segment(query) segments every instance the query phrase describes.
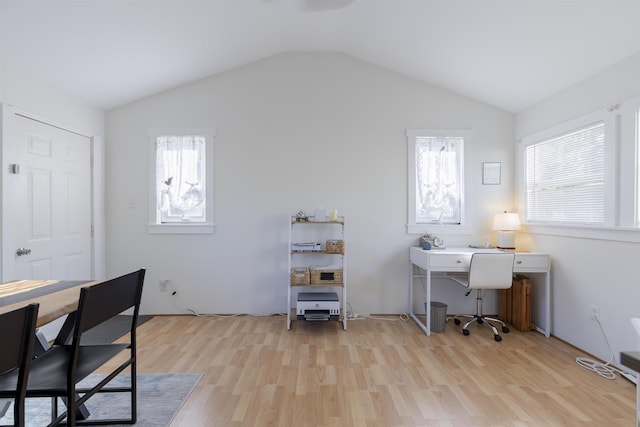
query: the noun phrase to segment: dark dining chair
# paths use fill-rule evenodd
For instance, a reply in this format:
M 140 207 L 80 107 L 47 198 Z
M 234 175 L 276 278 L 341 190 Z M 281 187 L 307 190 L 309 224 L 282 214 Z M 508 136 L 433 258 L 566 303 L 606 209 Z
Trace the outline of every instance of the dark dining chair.
M 145 272 L 144 268 L 140 270 L 81 289 L 77 311 L 69 316 L 74 316 L 72 335 L 69 343 L 55 341 L 50 349 L 32 361 L 26 395 L 30 397 L 52 397 L 52 414 L 50 426 L 65 424 L 71 426 L 79 425 L 134 424 L 137 419 L 136 376 L 136 330 Z M 98 393 L 126 393 L 130 393 L 130 417 L 122 419 L 91 419 L 90 413 L 87 419 L 78 419 L 78 412 L 91 397 Z M 103 323 L 129 309 L 133 309 L 128 343 L 115 343 L 109 342 L 87 345 L 81 343 L 83 334 L 94 327 Z M 79 387 L 78 383 L 123 351 L 126 351 L 126 359 L 93 386 Z M 110 386 L 109 383 L 128 368 L 130 372 L 130 384 L 125 386 Z M 59 399 L 65 403 L 67 409 L 58 413 Z
M 2 351 L 0 351 L 0 398 L 13 400 L 13 426 L 25 427 L 25 400 L 30 363 L 33 347 L 39 304 L 31 304 L 22 308 L 0 315 L 0 343 L 2 343 Z

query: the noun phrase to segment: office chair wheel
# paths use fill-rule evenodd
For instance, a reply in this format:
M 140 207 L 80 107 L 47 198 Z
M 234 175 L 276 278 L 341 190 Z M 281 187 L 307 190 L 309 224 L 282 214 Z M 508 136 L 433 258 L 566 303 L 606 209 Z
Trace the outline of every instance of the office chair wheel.
M 463 329 L 462 331 L 463 335 L 467 336 L 470 335 L 470 331 L 466 329 Z
M 454 317 L 454 321 L 455 325 L 460 325 L 461 323 L 461 321 L 459 319 L 455 318 Z
M 502 339 L 503 338 L 499 335 L 494 335 L 495 341 L 496 341 L 500 342 Z
M 506 326 L 502 326 L 502 332 L 505 333 L 509 333 L 510 331 L 510 329 Z

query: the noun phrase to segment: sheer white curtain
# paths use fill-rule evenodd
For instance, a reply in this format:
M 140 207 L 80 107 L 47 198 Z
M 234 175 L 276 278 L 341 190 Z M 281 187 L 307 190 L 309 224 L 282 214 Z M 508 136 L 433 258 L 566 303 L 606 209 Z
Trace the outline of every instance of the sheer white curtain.
M 168 135 L 156 137 L 156 187 L 159 193 L 159 199 L 162 222 L 196 221 L 200 222 L 205 221 L 206 191 L 205 169 L 206 159 L 205 153 L 206 147 L 206 137 L 197 135 Z
M 444 223 L 461 223 L 461 156 L 464 137 L 416 137 L 416 222 L 425 222 L 438 221 Z

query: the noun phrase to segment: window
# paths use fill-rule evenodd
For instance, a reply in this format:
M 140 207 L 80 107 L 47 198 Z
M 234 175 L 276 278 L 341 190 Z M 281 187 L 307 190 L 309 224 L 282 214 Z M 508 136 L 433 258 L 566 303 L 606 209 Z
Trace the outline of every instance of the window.
M 632 242 L 640 242 L 640 233 L 630 233 L 629 230 L 640 228 L 640 148 L 638 139 L 639 127 L 640 97 L 636 97 L 555 126 L 524 138 L 519 146 L 517 162 L 524 173 L 520 182 L 524 216 L 529 232 Z
M 525 197 L 526 207 L 525 216 L 527 222 L 542 222 L 599 225 L 603 225 L 605 221 L 605 126 L 603 121 L 598 121 L 528 145 L 525 150 Z
M 199 135 L 163 135 L 156 138 L 156 186 L 160 215 L 162 223 L 190 221 L 197 222 L 205 222 L 206 198 L 205 192 L 206 186 L 206 137 Z
M 214 129 L 155 129 L 150 131 L 150 161 L 152 173 L 150 181 L 151 185 L 150 220 L 149 231 L 156 233 L 213 233 L 213 205 L 212 158 Z
M 469 139 L 470 132 L 463 130 L 407 130 L 409 183 L 408 232 L 413 233 L 420 233 L 425 231 L 425 226 L 451 226 L 460 228 L 464 221 L 463 172 L 464 168 L 463 157 L 465 140 Z

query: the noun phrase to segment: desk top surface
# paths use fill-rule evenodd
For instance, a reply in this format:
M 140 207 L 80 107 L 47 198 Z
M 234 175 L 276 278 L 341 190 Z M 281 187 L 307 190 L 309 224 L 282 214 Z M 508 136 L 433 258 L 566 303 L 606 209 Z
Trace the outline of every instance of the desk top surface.
M 423 249 L 420 247 L 414 246 L 416 247 L 411 247 L 411 250 L 432 254 L 462 254 L 485 253 L 514 253 L 519 256 L 522 255 L 549 255 L 547 254 L 538 252 L 511 250 L 506 250 L 494 248 L 463 247 L 449 247 L 438 249 L 433 248 L 428 250 Z
M 469 270 L 472 260 L 474 254 L 481 253 L 504 254 L 513 254 L 514 252 L 505 250 L 486 248 L 454 247 L 443 249 L 435 249 L 425 250 L 419 247 L 411 247 L 409 257 L 411 263 L 425 270 L 448 272 L 465 272 Z M 550 256 L 546 254 L 534 252 L 515 252 L 514 265 L 513 273 L 534 273 L 538 272 L 547 273 L 550 271 Z
M 22 280 L 0 284 L 0 313 L 8 312 L 19 308 L 31 303 L 39 303 L 37 327 L 41 326 L 76 310 L 78 303 L 81 288 L 101 281 L 73 281 L 41 280 Z

